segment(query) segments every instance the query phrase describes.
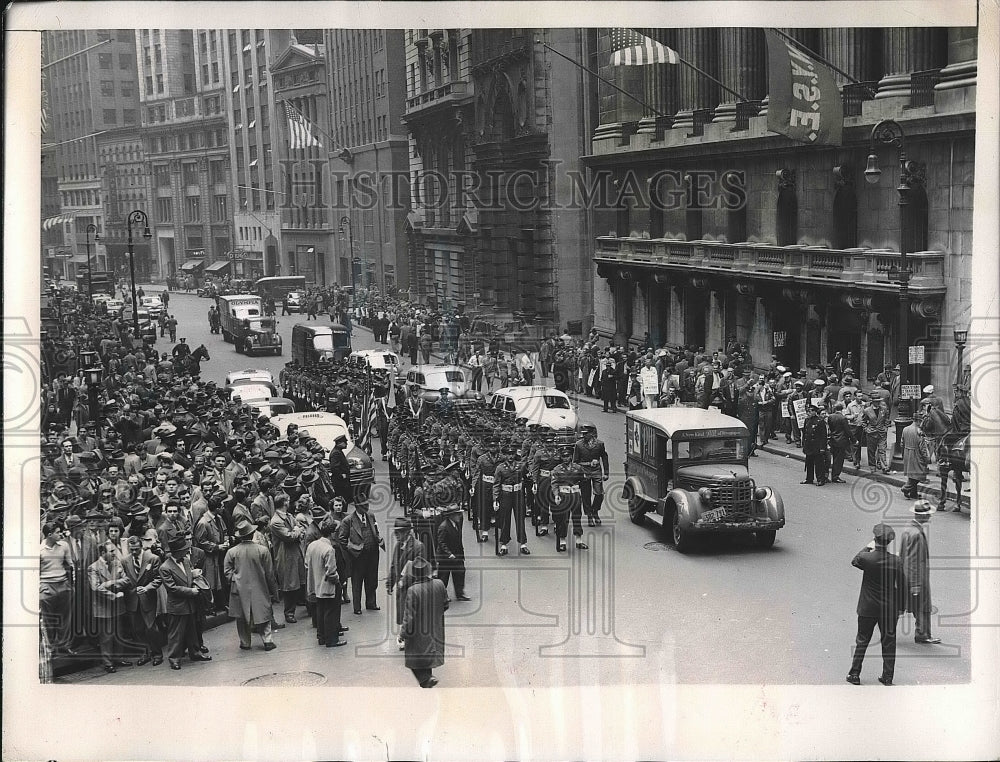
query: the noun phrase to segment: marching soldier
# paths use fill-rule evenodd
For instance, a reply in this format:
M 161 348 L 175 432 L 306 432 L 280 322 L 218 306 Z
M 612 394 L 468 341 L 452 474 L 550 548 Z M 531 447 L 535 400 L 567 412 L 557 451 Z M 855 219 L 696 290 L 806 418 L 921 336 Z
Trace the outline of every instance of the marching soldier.
M 525 472 L 524 463 L 517 458 L 517 449 L 511 446 L 504 450 L 500 462 L 496 468 L 492 494 L 493 509 L 497 517 L 497 530 L 499 546 L 496 552 L 500 556 L 508 555 L 507 545 L 510 540 L 512 519 L 516 524 L 516 532 L 521 554 L 529 555 L 524 524 L 523 484 Z
M 565 552 L 567 548 L 566 540 L 570 517 L 573 522 L 573 531 L 576 538 L 576 548 L 583 550 L 589 549 L 582 539 L 582 496 L 581 485 L 585 477 L 583 470 L 579 465 L 573 462 L 574 448 L 569 446 L 562 448 L 560 464 L 553 468 L 551 474 L 551 493 L 553 501 L 553 511 L 556 528 L 557 552 Z
M 560 463 L 560 455 L 552 445 L 551 430 L 547 427 L 537 429 L 539 441 L 530 461 L 529 472 L 533 486 L 534 499 L 533 514 L 533 520 L 536 536 L 546 536 L 548 532 L 548 527 L 550 511 L 553 507 L 551 484 L 551 473 L 553 468 Z
M 585 477 L 582 486 L 583 508 L 587 515 L 589 526 L 601 525 L 599 511 L 603 501 L 603 482 L 609 478 L 609 459 L 604 443 L 598 439 L 596 425 L 586 424 L 581 427 L 582 437 L 575 445 L 574 454 L 574 462 L 580 465 Z
M 498 461 L 498 450 L 499 444 L 497 440 L 491 439 L 487 446 L 488 451 L 477 460 L 473 469 L 472 480 L 474 487 L 474 499 L 475 503 L 474 524 L 478 541 L 483 542 L 487 541 L 489 529 L 493 518 L 493 494 L 494 476 Z

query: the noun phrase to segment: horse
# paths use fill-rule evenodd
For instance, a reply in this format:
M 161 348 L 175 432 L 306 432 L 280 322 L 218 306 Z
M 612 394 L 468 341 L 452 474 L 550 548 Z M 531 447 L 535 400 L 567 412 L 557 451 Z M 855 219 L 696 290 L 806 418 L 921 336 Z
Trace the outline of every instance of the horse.
M 952 473 L 956 491 L 956 512 L 961 511 L 962 495 L 962 484 L 964 480 L 964 475 L 971 470 L 971 458 L 970 433 L 958 430 L 952 425 L 943 435 L 937 452 L 941 494 L 939 500 L 939 509 L 943 509 L 947 498 L 947 487 L 949 471 Z
M 200 365 L 202 361 L 210 361 L 210 357 L 207 349 L 203 343 L 180 361 L 184 371 L 194 376 L 200 375 Z

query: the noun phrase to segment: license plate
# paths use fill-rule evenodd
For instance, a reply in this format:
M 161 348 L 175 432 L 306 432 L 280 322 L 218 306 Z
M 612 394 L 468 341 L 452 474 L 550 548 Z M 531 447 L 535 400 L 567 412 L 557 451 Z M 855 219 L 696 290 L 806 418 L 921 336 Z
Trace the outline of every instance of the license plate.
M 726 508 L 717 508 L 704 512 L 702 515 L 702 519 L 706 521 L 716 521 L 725 517 L 726 515 Z

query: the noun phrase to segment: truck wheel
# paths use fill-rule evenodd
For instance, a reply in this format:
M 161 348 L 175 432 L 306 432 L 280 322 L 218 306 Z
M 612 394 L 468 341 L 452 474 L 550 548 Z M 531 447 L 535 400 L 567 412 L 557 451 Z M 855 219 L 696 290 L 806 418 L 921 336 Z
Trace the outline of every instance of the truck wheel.
M 693 540 L 689 532 L 685 531 L 680 524 L 679 512 L 675 509 L 672 513 L 671 534 L 671 538 L 676 549 L 682 553 L 687 553 L 693 548 Z
M 646 507 L 645 502 L 639 497 L 633 493 L 629 495 L 627 500 L 629 519 L 635 524 L 640 526 L 644 524 L 645 520 Z
M 771 548 L 775 542 L 776 534 L 776 530 L 764 530 L 755 532 L 755 541 L 757 546 L 763 548 Z

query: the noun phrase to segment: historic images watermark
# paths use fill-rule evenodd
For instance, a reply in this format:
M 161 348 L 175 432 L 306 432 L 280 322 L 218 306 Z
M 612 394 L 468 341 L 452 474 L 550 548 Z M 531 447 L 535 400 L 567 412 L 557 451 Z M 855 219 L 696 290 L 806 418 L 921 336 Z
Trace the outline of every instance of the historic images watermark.
M 361 210 L 409 211 L 416 207 L 428 212 L 454 209 L 525 212 L 567 210 L 614 211 L 633 206 L 669 211 L 695 209 L 739 210 L 745 207 L 747 196 L 744 172 L 733 170 L 720 171 L 704 169 L 663 169 L 653 172 L 596 170 L 590 171 L 569 168 L 556 161 L 543 161 L 534 169 L 472 171 L 468 170 L 439 171 L 431 168 L 410 173 L 343 170 L 322 159 L 281 161 L 286 181 L 281 200 L 282 208 L 299 210 L 331 208 Z

